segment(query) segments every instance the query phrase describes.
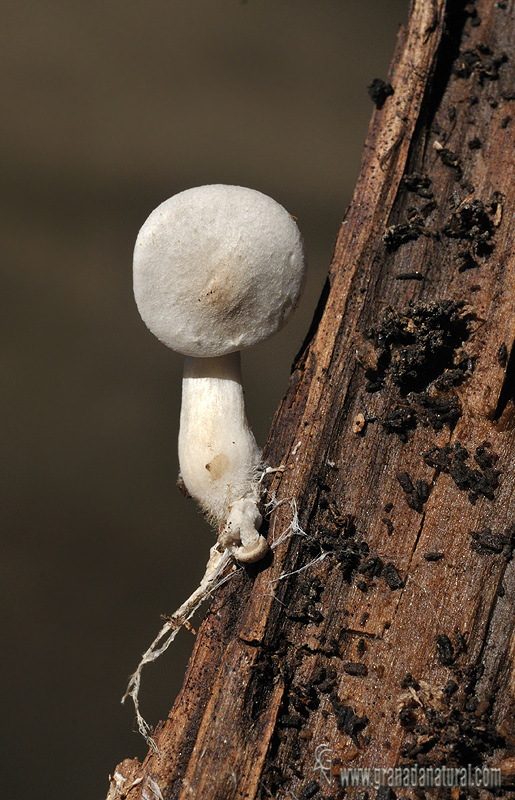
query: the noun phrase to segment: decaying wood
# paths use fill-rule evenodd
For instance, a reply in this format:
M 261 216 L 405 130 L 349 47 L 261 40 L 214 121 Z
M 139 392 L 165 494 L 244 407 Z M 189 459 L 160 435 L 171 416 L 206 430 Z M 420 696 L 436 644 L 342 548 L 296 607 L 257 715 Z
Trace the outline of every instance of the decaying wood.
M 182 690 L 166 722 L 154 734 L 159 753 L 150 752 L 143 764 L 128 760 L 116 767 L 108 798 L 315 798 L 340 796 L 339 767 L 503 765 L 505 783 L 513 782 L 515 737 L 515 509 L 514 356 L 509 356 L 515 336 L 515 10 L 513 1 L 464 3 L 453 0 L 414 0 L 408 28 L 400 33 L 389 79 L 395 91 L 373 115 L 355 195 L 341 228 L 324 296 L 272 428 L 266 452 L 268 463 L 287 467 L 270 479 L 269 491 L 278 504 L 269 521 L 269 540 L 291 531 L 265 563 L 236 575 L 216 596 L 201 627 Z M 330 786 L 318 767 L 322 745 L 334 768 Z M 454 789 L 448 797 L 469 797 L 467 790 Z M 404 787 L 397 796 L 421 796 Z

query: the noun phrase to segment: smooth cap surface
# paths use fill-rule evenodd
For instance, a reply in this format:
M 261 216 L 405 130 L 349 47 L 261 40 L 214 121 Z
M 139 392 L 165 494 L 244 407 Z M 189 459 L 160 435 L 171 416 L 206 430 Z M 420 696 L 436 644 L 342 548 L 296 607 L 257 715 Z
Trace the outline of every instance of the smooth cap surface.
M 171 349 L 186 355 L 201 357 L 222 355 L 250 346 L 268 338 L 283 327 L 296 307 L 304 284 L 305 266 L 302 238 L 294 220 L 282 206 L 269 197 L 257 191 L 239 186 L 210 185 L 188 189 L 168 199 L 153 211 L 139 232 L 134 251 L 134 292 L 139 311 L 148 328 Z

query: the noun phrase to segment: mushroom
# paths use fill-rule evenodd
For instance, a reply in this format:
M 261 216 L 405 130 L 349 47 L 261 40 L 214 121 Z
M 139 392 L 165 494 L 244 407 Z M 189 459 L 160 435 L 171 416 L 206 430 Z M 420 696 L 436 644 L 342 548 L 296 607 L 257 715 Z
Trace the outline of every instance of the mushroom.
M 153 211 L 139 232 L 134 253 L 134 294 L 141 317 L 154 335 L 172 349 L 185 355 L 179 437 L 180 476 L 189 494 L 196 499 L 212 524 L 221 528 L 219 543 L 241 562 L 255 562 L 265 555 L 268 545 L 259 531 L 262 519 L 259 507 L 260 493 L 261 453 L 246 417 L 240 365 L 240 350 L 267 339 L 284 326 L 298 303 L 304 285 L 305 265 L 302 237 L 294 220 L 281 205 L 260 192 L 238 186 L 210 185 L 188 189 L 166 200 Z

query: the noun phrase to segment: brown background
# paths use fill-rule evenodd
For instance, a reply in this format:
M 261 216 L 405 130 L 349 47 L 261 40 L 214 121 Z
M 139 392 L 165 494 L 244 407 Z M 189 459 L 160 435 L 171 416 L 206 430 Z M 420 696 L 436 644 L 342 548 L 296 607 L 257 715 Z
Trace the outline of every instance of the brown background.
M 286 332 L 243 356 L 248 412 L 259 442 L 263 443 L 275 408 L 286 387 L 290 364 L 313 314 L 343 212 L 350 199 L 372 106 L 365 89 L 372 78 L 386 75 L 399 23 L 406 19 L 407 0 L 49 0 L 4 0 L 0 35 L 2 235 L 2 381 L 3 455 L 0 569 L 2 637 L 2 795 L 12 800 L 104 797 L 109 771 L 125 756 L 144 755 L 144 742 L 132 731 L 133 709 L 118 704 L 128 677 L 161 623 L 159 614 L 172 612 L 197 584 L 214 537 L 192 504 L 175 490 L 181 359 L 155 340 L 138 317 L 131 290 L 131 255 L 138 228 L 158 202 L 192 185 L 219 182 L 247 185 L 272 195 L 297 217 L 306 242 L 311 274 L 302 306 Z M 182 632 L 171 652 L 143 675 L 142 711 L 155 724 L 180 686 L 193 639 Z

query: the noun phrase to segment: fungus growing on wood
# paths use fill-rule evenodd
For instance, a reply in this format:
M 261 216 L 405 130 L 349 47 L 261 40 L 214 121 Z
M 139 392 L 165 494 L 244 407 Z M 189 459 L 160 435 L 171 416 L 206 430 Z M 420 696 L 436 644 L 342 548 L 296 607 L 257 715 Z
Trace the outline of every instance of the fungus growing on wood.
M 244 404 L 239 351 L 267 339 L 284 326 L 297 305 L 304 284 L 305 266 L 302 238 L 294 220 L 281 205 L 260 192 L 239 186 L 209 185 L 186 190 L 170 198 L 153 211 L 139 232 L 134 253 L 134 292 L 140 314 L 151 331 L 169 347 L 185 356 L 179 440 L 180 473 L 184 484 L 214 525 L 222 527 L 219 541 L 241 562 L 252 562 L 261 559 L 269 548 L 259 532 L 262 519 L 259 507 L 260 492 L 261 452 L 247 421 Z

